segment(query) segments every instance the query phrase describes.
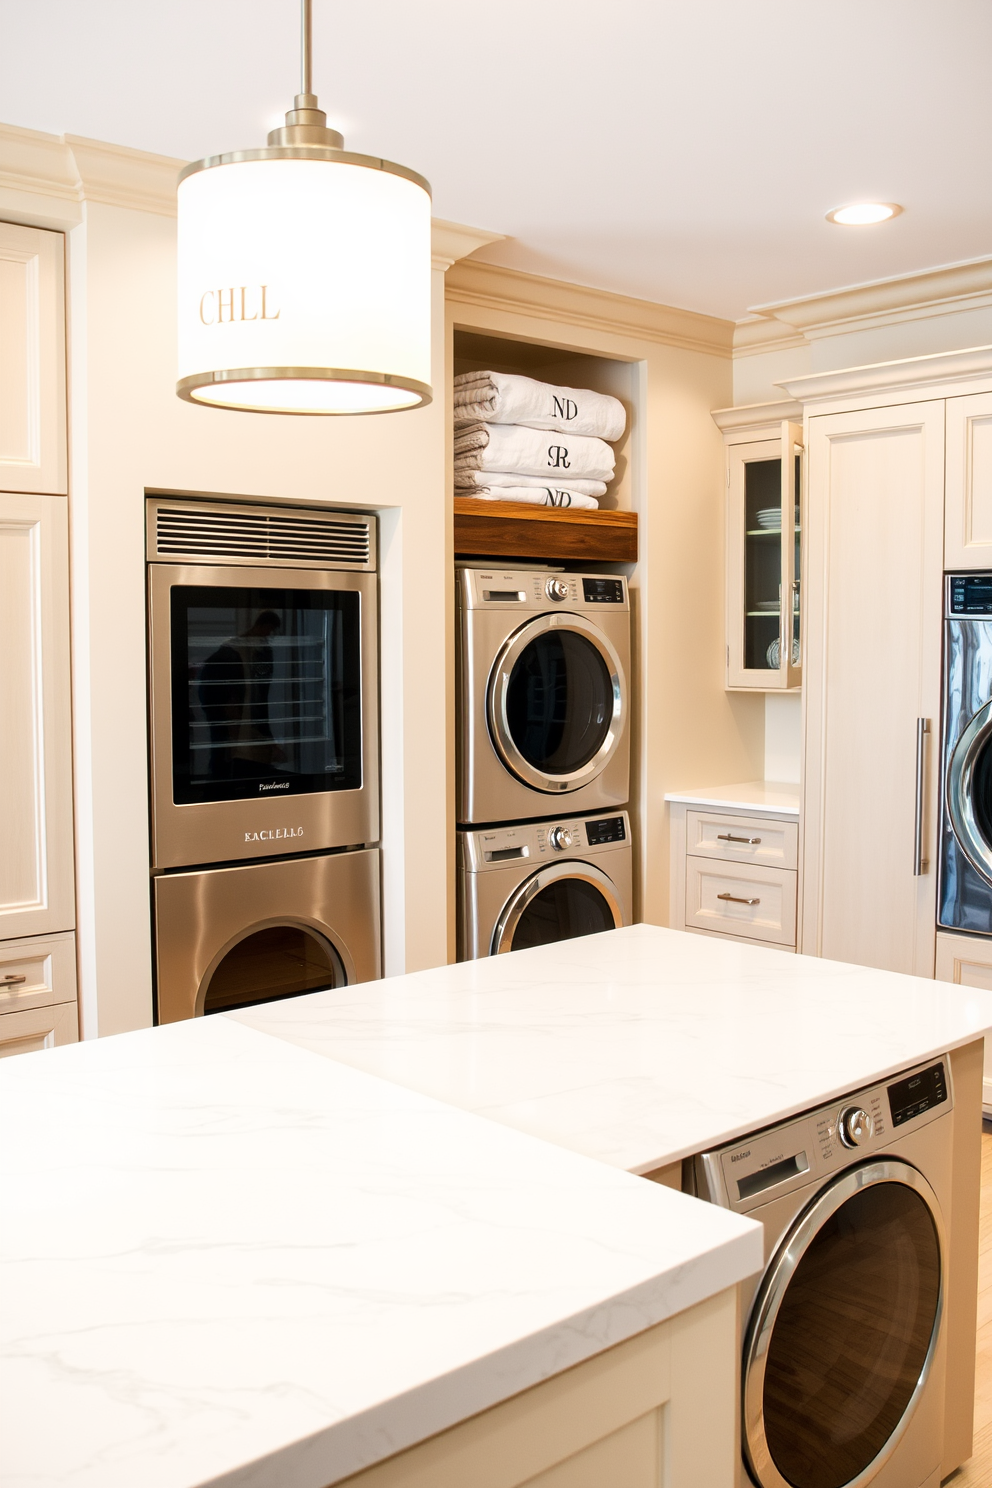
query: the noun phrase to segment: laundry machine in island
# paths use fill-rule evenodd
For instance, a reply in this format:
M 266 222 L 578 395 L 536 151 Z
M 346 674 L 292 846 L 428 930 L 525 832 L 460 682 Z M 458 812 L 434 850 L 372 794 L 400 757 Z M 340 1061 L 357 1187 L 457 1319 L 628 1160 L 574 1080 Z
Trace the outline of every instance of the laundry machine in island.
M 632 857 L 627 812 L 458 832 L 458 959 L 464 961 L 560 941 L 621 927 L 632 922 Z
M 623 807 L 629 795 L 630 615 L 626 576 L 570 573 L 555 570 L 463 567 L 458 572 L 458 821 L 462 824 L 502 822 Z
M 697 1195 L 761 1222 L 765 1232 L 765 1269 L 745 1290 L 741 1378 L 743 1460 L 739 1482 L 774 1488 L 938 1488 L 943 1450 L 946 1301 L 953 1123 L 950 1060 L 945 1056 L 691 1160 L 686 1176 Z

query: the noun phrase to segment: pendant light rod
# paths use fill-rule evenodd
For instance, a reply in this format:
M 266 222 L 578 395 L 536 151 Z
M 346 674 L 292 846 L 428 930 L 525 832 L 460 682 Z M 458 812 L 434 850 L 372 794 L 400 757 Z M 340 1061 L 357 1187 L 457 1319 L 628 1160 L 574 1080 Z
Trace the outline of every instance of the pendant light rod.
M 301 0 L 301 95 L 312 95 L 312 0 Z

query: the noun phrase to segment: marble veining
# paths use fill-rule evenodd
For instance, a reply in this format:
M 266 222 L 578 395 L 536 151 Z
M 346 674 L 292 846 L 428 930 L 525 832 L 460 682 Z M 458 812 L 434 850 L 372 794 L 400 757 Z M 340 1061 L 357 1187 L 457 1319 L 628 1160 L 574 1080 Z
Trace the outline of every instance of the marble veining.
M 981 1036 L 992 1024 L 992 994 L 940 982 L 637 924 L 601 935 L 249 1009 L 228 1016 L 288 1041 L 631 1172 L 643 1173 L 755 1130 Z
M 761 1264 L 760 1230 L 750 1222 L 243 1026 L 244 1019 L 214 1017 L 8 1060 L 0 1070 L 0 1119 L 3 1128 L 0 1450 L 4 1488 L 321 1488 L 583 1360 L 743 1278 Z M 559 1077 L 579 1108 L 578 1079 L 566 1053 Z M 312 1002 L 310 1016 L 335 1021 L 335 1010 Z M 543 1056 L 549 1070 L 558 1066 L 550 1032 Z M 507 973 L 522 997 L 528 973 Z M 440 1002 L 427 1013 L 437 1030 L 444 1011 Z M 462 1062 L 456 1045 L 434 1060 Z M 397 1043 L 418 1026 L 404 1018 Z M 386 1002 L 404 1000 L 393 982 Z

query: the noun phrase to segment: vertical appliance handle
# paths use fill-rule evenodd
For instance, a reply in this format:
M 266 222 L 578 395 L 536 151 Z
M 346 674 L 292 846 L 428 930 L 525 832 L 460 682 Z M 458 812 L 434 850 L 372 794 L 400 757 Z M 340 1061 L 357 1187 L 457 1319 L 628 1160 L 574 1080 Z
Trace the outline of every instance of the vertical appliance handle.
M 924 835 L 923 824 L 924 816 L 925 740 L 930 731 L 930 719 L 919 716 L 916 727 L 916 766 L 915 799 L 914 864 L 914 876 L 923 876 L 928 872 L 929 862 L 924 856 Z

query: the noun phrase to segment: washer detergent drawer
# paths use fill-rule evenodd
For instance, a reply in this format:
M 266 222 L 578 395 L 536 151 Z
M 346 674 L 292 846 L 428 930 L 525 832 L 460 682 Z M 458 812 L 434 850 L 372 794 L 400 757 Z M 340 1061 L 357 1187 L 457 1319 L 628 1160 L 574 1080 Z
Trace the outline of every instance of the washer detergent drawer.
M 686 861 L 685 927 L 728 933 L 781 945 L 796 945 L 797 875 L 796 871 L 745 864 L 723 864 L 708 858 L 689 856 Z
M 798 865 L 798 824 L 691 809 L 686 814 L 686 850 L 688 854 L 737 862 L 752 862 L 760 865 L 795 870 Z

